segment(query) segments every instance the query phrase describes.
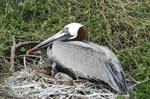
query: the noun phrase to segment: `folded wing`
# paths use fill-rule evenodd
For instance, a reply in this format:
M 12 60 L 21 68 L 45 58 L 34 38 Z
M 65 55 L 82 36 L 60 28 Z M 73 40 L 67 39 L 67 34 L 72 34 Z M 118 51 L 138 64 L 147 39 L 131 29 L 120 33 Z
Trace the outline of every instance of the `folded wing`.
M 76 75 L 81 77 L 89 79 L 100 80 L 105 82 L 110 85 L 113 89 L 119 92 L 126 92 L 127 90 L 127 84 L 125 80 L 124 73 L 121 66 L 119 61 L 114 53 L 106 47 L 97 45 L 97 44 L 90 42 L 71 41 L 69 42 L 60 42 L 58 41 L 53 43 L 52 52 L 51 52 L 53 59 L 54 60 L 63 66 L 70 69 L 74 71 Z

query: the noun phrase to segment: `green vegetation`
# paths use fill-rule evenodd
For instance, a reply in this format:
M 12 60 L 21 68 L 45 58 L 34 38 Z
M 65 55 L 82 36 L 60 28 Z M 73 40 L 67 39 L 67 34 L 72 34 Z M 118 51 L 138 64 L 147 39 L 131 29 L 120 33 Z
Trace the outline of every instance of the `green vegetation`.
M 41 40 L 48 37 L 53 34 L 54 34 L 59 30 L 65 25 L 71 22 L 79 22 L 83 24 L 87 27 L 88 31 L 89 40 L 97 43 L 102 45 L 106 45 L 114 51 L 120 59 L 126 74 L 131 76 L 140 81 L 148 79 L 150 76 L 150 15 L 150 0 L 0 0 L 0 61 L 0 73 L 7 72 L 8 65 L 3 64 L 3 58 L 9 58 L 10 47 L 12 46 L 12 38 L 13 34 L 16 37 L 17 43 L 30 40 Z M 150 83 L 147 82 L 140 85 L 131 93 L 131 99 L 150 99 Z

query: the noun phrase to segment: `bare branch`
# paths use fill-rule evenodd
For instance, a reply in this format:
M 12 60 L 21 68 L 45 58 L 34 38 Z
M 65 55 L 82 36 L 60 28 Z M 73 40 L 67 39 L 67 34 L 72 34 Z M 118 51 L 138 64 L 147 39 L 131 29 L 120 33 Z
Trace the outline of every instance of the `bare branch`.
M 10 62 L 11 67 L 10 70 L 12 73 L 14 71 L 14 67 L 16 54 L 16 50 L 27 45 L 28 45 L 38 44 L 40 42 L 38 41 L 28 41 L 17 44 L 16 45 L 16 41 L 15 36 L 12 36 L 13 45 L 12 45 L 11 49 Z
M 38 44 L 40 42 L 38 41 L 25 41 L 27 42 L 22 42 L 16 45 L 16 49 L 17 49 L 24 46 L 29 45 Z
M 6 94 L 4 93 L 0 93 L 0 97 L 6 97 L 4 99 L 10 98 L 11 99 L 23 99 L 25 98 L 20 98 L 15 96 Z
M 13 44 L 11 48 L 10 63 L 11 65 L 10 71 L 12 71 L 13 73 L 14 69 L 15 59 L 14 61 L 15 57 L 16 45 L 16 41 L 14 36 L 12 36 Z
M 129 87 L 130 90 L 131 88 L 131 90 L 138 85 L 145 83 L 149 81 L 150 81 L 150 79 L 145 79 L 147 80 L 139 81 L 135 84 Z

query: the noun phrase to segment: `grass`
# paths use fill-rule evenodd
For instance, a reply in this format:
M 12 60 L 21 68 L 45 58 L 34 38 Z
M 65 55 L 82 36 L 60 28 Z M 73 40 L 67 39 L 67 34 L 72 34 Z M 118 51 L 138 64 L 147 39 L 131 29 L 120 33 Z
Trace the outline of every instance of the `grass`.
M 53 34 L 60 30 L 63 26 L 71 22 L 79 22 L 83 24 L 87 27 L 88 31 L 89 40 L 99 44 L 108 46 L 110 48 L 116 53 L 120 60 L 126 73 L 131 75 L 137 80 L 141 81 L 146 79 L 150 77 L 150 60 L 149 62 L 150 56 L 150 0 L 144 0 L 143 1 L 137 0 L 111 0 L 113 1 L 107 0 L 87 0 L 83 2 L 82 0 L 38 0 L 1 0 L 0 3 L 0 35 L 0 55 L 0 59 L 5 58 L 9 59 L 9 54 L 12 43 L 12 36 L 15 35 L 16 37 L 17 43 L 30 40 L 41 40 L 48 37 Z M 131 96 L 134 99 L 148 99 L 150 98 L 148 94 L 150 85 L 149 83 L 145 83 L 140 85 L 132 92 Z M 1 73 L 8 71 L 5 67 L 5 62 L 0 63 Z

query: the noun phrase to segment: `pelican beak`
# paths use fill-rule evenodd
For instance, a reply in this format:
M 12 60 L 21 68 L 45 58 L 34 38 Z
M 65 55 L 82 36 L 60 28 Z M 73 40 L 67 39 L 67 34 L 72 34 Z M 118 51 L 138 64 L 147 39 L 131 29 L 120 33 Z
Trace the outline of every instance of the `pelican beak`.
M 71 37 L 71 36 L 68 31 L 60 30 L 62 31 L 60 31 L 54 35 L 40 43 L 34 47 L 28 50 L 27 53 L 27 54 L 31 54 L 33 52 L 46 47 L 50 45 L 55 41 L 62 41 L 67 39 Z

